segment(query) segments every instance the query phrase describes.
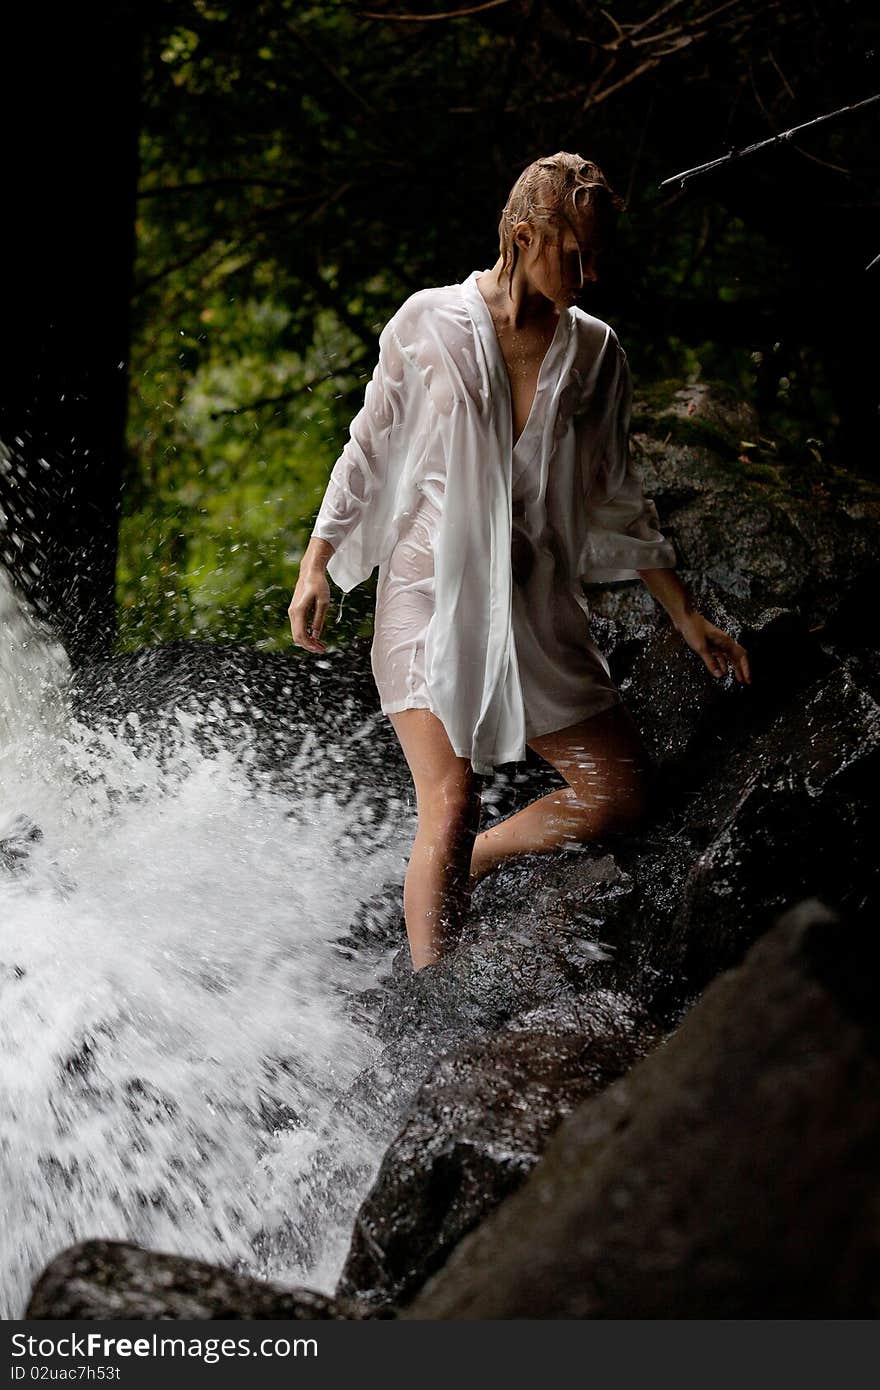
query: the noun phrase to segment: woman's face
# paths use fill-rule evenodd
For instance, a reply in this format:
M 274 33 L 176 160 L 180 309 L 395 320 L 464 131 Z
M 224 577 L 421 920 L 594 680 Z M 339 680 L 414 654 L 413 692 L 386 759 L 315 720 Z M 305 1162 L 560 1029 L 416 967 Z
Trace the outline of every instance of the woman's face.
M 563 220 L 559 228 L 534 228 L 524 221 L 516 231 L 522 268 L 531 286 L 559 307 L 575 304 L 585 285 L 598 279 L 600 258 L 606 240 L 605 229 L 594 213 L 589 210 L 569 220 Z

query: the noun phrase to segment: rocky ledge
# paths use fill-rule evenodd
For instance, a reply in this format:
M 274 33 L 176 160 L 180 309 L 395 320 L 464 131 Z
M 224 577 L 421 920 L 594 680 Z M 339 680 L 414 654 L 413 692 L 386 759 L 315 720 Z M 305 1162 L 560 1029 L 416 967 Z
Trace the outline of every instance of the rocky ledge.
M 639 831 L 559 855 L 519 860 L 479 886 L 467 935 L 449 958 L 413 977 L 402 945 L 383 984 L 351 1004 L 382 1045 L 379 1057 L 337 1104 L 388 1148 L 358 1214 L 336 1296 L 284 1290 L 178 1258 L 95 1241 L 61 1254 L 37 1283 L 28 1317 L 158 1317 L 868 1317 L 878 1312 L 880 1128 L 876 1013 L 878 874 L 874 830 L 880 732 L 876 589 L 878 489 L 835 473 L 825 487 L 752 457 L 753 420 L 701 388 L 690 388 L 635 416 L 637 457 L 700 608 L 750 649 L 754 684 L 713 680 L 637 582 L 593 593 L 594 629 L 658 766 L 662 794 L 655 816 Z M 122 691 L 120 709 L 149 688 L 145 720 L 163 721 L 163 672 L 178 704 L 181 690 L 259 690 L 262 710 L 282 701 L 290 719 L 249 722 L 262 766 L 284 779 L 285 755 L 310 728 L 348 729 L 355 710 L 368 778 L 407 796 L 406 768 L 376 711 L 364 651 L 333 653 L 322 670 L 293 658 L 184 644 L 107 664 L 81 676 L 78 699 L 85 718 Z M 403 939 L 397 890 L 377 897 L 339 939 L 344 950 Z M 546 767 L 534 760 L 497 777 L 485 804 L 499 817 L 558 781 Z M 348 672 L 346 717 L 332 713 L 342 671 Z

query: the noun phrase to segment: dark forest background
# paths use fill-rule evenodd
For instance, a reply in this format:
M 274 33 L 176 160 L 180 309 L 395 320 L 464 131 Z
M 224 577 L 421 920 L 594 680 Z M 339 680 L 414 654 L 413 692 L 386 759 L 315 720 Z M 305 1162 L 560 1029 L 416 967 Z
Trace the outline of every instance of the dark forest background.
M 4 217 L 3 364 L 0 380 L 0 554 L 79 658 L 187 636 L 287 645 L 286 608 L 313 517 L 376 358 L 378 330 L 408 293 L 494 263 L 499 212 L 512 181 L 532 158 L 566 148 L 598 161 L 628 206 L 613 256 L 583 306 L 615 325 L 648 398 L 691 380 L 711 381 L 757 406 L 761 429 L 740 447 L 743 470 L 761 476 L 785 460 L 804 489 L 833 487 L 842 473 L 877 475 L 877 348 L 880 233 L 877 106 L 864 106 L 706 175 L 660 187 L 672 175 L 880 92 L 880 12 L 871 0 L 668 0 L 488 0 L 381 0 L 305 5 L 282 0 L 111 2 L 101 0 L 48 18 L 42 9 L 3 20 Z M 352 595 L 338 638 L 368 622 L 368 586 Z

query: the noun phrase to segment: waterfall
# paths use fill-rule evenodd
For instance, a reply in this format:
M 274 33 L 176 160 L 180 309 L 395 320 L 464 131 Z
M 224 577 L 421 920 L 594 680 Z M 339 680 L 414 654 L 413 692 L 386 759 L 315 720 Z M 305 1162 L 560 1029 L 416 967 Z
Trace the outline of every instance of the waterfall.
M 176 710 L 157 736 L 131 708 L 122 719 L 82 723 L 68 697 L 69 673 L 65 653 L 29 611 L 0 568 L 0 1104 L 4 1118 L 0 1149 L 0 1315 L 21 1317 L 31 1281 L 60 1249 L 83 1238 L 107 1237 L 186 1254 L 287 1283 L 331 1290 L 343 1259 L 353 1216 L 381 1158 L 381 1136 L 364 1134 L 336 1102 L 379 1049 L 351 1001 L 386 971 L 392 951 L 378 946 L 351 955 L 336 942 L 363 902 L 385 885 L 402 881 L 411 817 L 391 801 L 380 816 L 356 788 L 334 793 L 325 760 L 342 756 L 307 739 L 281 790 L 259 767 L 245 731 L 230 732 L 215 710 Z

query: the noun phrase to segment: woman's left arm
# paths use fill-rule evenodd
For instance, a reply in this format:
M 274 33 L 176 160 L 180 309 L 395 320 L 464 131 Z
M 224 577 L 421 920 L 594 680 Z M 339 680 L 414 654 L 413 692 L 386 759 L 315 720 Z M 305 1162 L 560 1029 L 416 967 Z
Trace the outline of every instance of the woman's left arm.
M 697 653 L 713 676 L 724 677 L 731 668 L 740 684 L 751 684 L 751 676 L 747 652 L 737 641 L 698 612 L 688 591 L 675 570 L 670 568 L 639 569 L 639 576 L 651 594 L 663 607 L 689 647 Z

